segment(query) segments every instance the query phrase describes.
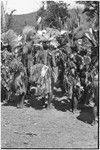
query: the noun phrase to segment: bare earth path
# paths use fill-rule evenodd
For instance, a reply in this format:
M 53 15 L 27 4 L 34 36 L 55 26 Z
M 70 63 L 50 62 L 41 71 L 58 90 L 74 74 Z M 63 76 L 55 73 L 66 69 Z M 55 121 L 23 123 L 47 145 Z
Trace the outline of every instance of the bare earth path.
M 39 110 L 39 109 L 35 110 L 35 109 L 31 107 L 27 107 L 22 109 L 17 109 L 16 107 L 12 106 L 1 106 L 1 144 L 2 148 L 93 148 L 93 149 L 98 147 L 98 127 L 97 125 L 93 126 L 78 119 L 79 113 L 78 115 L 72 114 L 72 112 L 68 111 L 62 112 L 64 111 L 58 111 L 57 109 L 53 108 L 50 110 L 43 109 Z M 84 112 L 83 116 L 86 117 L 90 117 L 88 112 Z

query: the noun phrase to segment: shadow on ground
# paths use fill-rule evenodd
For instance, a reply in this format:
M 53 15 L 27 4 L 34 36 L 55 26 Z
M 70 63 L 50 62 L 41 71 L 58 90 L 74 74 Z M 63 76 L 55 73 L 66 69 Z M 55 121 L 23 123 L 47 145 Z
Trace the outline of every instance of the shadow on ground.
M 70 104 L 67 99 L 63 98 L 64 99 L 57 99 L 53 100 L 52 104 L 55 108 L 56 109 L 59 111 L 67 112 L 65 111 L 70 110 L 71 106 L 70 108 Z
M 93 120 L 93 113 L 92 108 L 88 107 L 83 106 L 85 107 L 81 108 L 81 111 L 78 117 L 76 118 L 79 120 L 85 123 L 92 124 Z
M 52 101 L 53 108 L 57 109 L 56 110 L 65 112 L 68 111 L 66 110 L 71 111 L 70 108 L 71 110 L 71 105 L 70 100 L 67 99 L 67 96 L 64 96 L 64 93 L 62 91 L 58 91 L 54 90 L 54 96 L 55 96 L 53 100 Z M 92 108 L 84 106 L 83 105 L 83 104 L 80 105 L 79 103 L 78 109 L 81 110 L 78 116 L 77 117 L 78 120 L 83 122 L 86 123 L 91 124 L 93 120 L 93 113 Z M 47 109 L 46 108 L 44 105 L 44 99 L 38 100 L 36 100 L 33 98 L 30 100 L 29 96 L 28 99 L 26 99 L 24 104 L 26 108 L 27 107 L 31 107 L 37 110 Z M 16 100 L 12 101 L 6 103 L 3 103 L 2 106 L 10 106 L 17 107 Z
M 44 99 L 39 100 L 35 99 L 31 99 L 29 103 L 30 107 L 31 107 L 37 110 L 37 109 L 42 110 L 44 107 Z
M 13 102 L 5 102 L 7 103 L 3 102 L 2 106 L 10 106 L 17 107 L 15 103 Z
M 71 107 L 70 102 L 67 97 L 68 96 L 64 95 L 65 94 L 61 91 L 58 91 L 54 90 L 54 93 L 55 97 L 53 101 L 52 102 L 52 103 L 56 110 L 57 109 L 59 111 L 63 111 L 64 112 L 68 110 L 70 110 Z

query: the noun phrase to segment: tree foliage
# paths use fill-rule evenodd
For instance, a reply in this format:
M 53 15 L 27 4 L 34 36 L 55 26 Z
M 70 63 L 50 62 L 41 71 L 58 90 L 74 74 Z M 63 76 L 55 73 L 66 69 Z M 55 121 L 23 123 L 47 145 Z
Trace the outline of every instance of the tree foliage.
M 77 8 L 78 9 L 73 9 L 69 11 L 70 16 L 67 20 L 66 22 L 67 30 L 74 32 L 72 31 L 80 25 L 80 18 L 81 20 L 80 16 L 81 14 L 79 9 Z
M 13 13 L 16 11 L 15 9 L 11 11 L 9 15 L 7 12 L 6 16 L 7 20 L 6 18 L 7 21 L 6 23 L 7 29 L 7 30 L 11 29 L 14 23 Z
M 54 28 L 61 29 L 61 28 L 64 24 L 69 16 L 68 9 L 68 5 L 66 3 L 62 2 L 56 2 L 52 1 L 48 4 L 50 5 L 47 5 L 47 9 L 45 11 L 43 7 L 41 8 L 38 14 L 41 14 L 43 21 L 44 26 L 52 27 Z
M 9 31 L 7 30 L 11 29 L 14 23 L 13 13 L 16 11 L 15 9 L 10 12 L 10 14 L 9 14 L 6 12 L 7 10 L 6 9 L 7 5 L 6 7 L 7 3 L 7 1 L 5 7 L 3 1 L 1 1 L 1 28 L 2 32 Z
M 84 4 L 85 8 L 84 7 L 83 13 L 86 13 L 87 16 L 87 20 L 90 21 L 96 19 L 99 24 L 98 20 L 99 14 L 99 1 L 77 1 L 77 3 L 82 4 Z

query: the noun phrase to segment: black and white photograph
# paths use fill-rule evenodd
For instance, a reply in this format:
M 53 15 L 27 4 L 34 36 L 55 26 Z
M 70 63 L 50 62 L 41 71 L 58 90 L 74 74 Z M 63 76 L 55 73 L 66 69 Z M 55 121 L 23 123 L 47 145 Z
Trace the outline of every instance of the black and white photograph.
M 51 0 L 1 0 L 0 4 L 1 4 L 1 55 L 0 59 L 1 75 L 0 81 L 1 85 L 1 149 L 76 149 L 93 149 L 91 150 L 99 149 L 99 9 L 100 11 L 99 1 Z

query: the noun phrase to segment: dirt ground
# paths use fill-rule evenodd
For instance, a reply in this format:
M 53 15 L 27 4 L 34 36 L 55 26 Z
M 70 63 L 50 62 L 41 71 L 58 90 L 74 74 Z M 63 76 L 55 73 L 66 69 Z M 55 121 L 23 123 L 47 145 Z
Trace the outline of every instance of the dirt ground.
M 92 113 L 90 109 L 88 108 L 82 108 L 80 113 L 74 114 L 67 109 L 67 103 L 66 105 L 64 100 L 63 102 L 61 99 L 57 100 L 52 104 L 52 108 L 49 110 L 42 108 L 42 106 L 41 102 L 36 102 L 34 103 L 34 107 L 28 105 L 27 104 L 25 108 L 21 109 L 17 109 L 16 106 L 12 105 L 2 105 L 1 103 L 1 147 L 4 148 L 56 148 L 94 148 L 92 149 L 98 148 L 98 125 L 91 126 L 92 117 Z

